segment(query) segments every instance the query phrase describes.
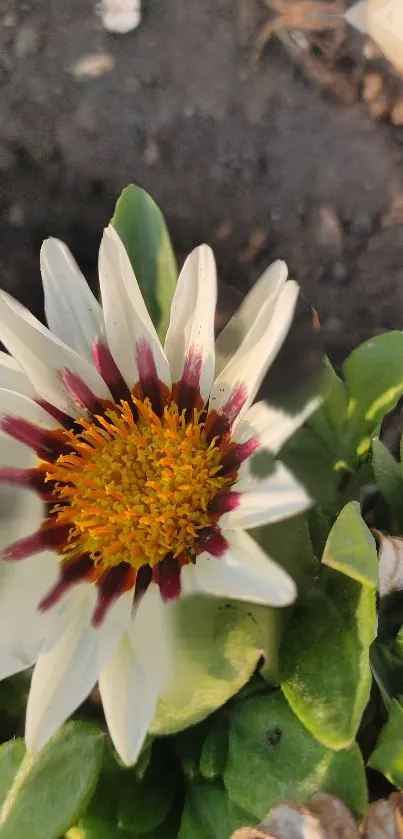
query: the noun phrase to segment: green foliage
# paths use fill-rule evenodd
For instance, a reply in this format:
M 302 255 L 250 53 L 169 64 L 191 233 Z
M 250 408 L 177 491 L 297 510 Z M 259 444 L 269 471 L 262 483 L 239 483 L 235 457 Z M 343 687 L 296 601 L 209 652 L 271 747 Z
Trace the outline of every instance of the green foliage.
M 403 626 L 396 636 L 388 639 L 383 640 L 378 636 L 371 649 L 371 665 L 374 676 L 379 688 L 385 706 L 388 707 L 392 698 L 403 694 Z
M 380 490 L 388 506 L 390 523 L 390 529 L 397 533 L 401 533 L 403 528 L 403 469 L 401 463 L 397 462 L 385 446 L 379 439 L 372 440 L 372 460 L 375 477 Z
M 229 740 L 229 724 L 227 715 L 219 714 L 215 718 L 207 735 L 202 748 L 199 767 L 201 775 L 207 780 L 213 780 L 218 778 L 223 774 L 226 764 L 228 756 Z
M 253 821 L 250 815 L 237 806 L 228 796 L 223 786 L 218 783 L 214 784 L 199 780 L 188 788 L 179 832 L 178 839 L 222 839 L 231 835 L 233 831 L 242 826 Z
M 373 589 L 329 570 L 327 574 L 327 588 L 313 590 L 304 602 L 298 602 L 284 637 L 281 650 L 282 678 L 282 689 L 294 712 L 318 741 L 331 749 L 340 749 L 350 745 L 353 741 L 369 698 L 371 679 L 369 660 L 369 648 L 376 634 L 375 595 Z
M 343 366 L 343 374 L 349 397 L 347 441 L 349 453 L 355 451 L 360 458 L 366 455 L 370 448 L 371 438 L 387 413 L 392 411 L 403 394 L 403 332 L 388 332 L 367 340 L 351 353 Z
M 312 548 L 307 519 L 306 515 L 299 515 L 290 520 L 280 521 L 270 525 L 255 528 L 252 532 L 253 537 L 261 546 L 267 555 L 273 559 L 285 569 L 292 577 L 301 591 L 311 586 L 313 577 L 317 574 L 319 565 Z
M 366 787 L 364 770 L 358 747 L 354 744 L 351 748 L 335 752 L 322 746 L 308 731 L 295 715 L 280 691 L 276 691 L 264 697 L 256 697 L 233 706 L 230 719 L 229 756 L 224 775 L 224 782 L 231 801 L 253 815 L 256 820 L 261 820 L 274 804 L 283 799 L 291 799 L 303 802 L 318 789 L 338 795 L 356 812 L 360 812 L 366 803 Z
M 137 833 L 147 833 L 162 825 L 168 815 L 178 784 L 178 776 L 169 765 L 155 762 L 151 764 L 142 780 L 138 781 L 133 772 L 126 773 L 122 779 L 122 788 L 118 802 L 118 826 L 126 830 Z
M 56 839 L 70 827 L 85 808 L 94 791 L 101 767 L 104 748 L 104 736 L 97 727 L 81 722 L 70 722 L 63 726 L 38 755 L 32 756 L 26 753 L 23 741 L 18 739 L 7 743 L 0 748 L 0 839 Z
M 376 747 L 371 756 L 368 764 L 373 768 L 384 774 L 387 779 L 401 790 L 403 789 L 403 708 L 400 702 L 395 699 L 391 703 L 389 709 L 389 717 L 380 734 Z
M 169 321 L 170 306 L 175 288 L 178 274 L 171 242 L 162 213 L 149 194 L 138 186 L 130 185 L 124 189 L 116 205 L 112 222 L 125 246 L 150 315 L 160 337 L 164 338 Z
M 342 510 L 330 532 L 326 543 L 322 559 L 323 563 L 336 570 L 341 572 L 364 585 L 375 588 L 378 583 L 378 561 L 375 541 L 372 535 L 361 516 L 359 504 L 355 502 L 350 502 Z
M 164 734 L 176 732 L 201 720 L 224 703 L 246 683 L 255 669 L 264 648 L 263 630 L 259 627 L 259 607 L 246 608 L 236 602 L 204 597 L 195 597 L 181 600 L 176 611 L 178 647 L 176 665 L 176 679 L 171 691 L 160 700 L 156 716 L 151 729 L 154 734 Z M 273 651 L 266 650 L 267 659 L 277 656 L 277 645 Z M 268 643 L 274 643 L 269 636 Z

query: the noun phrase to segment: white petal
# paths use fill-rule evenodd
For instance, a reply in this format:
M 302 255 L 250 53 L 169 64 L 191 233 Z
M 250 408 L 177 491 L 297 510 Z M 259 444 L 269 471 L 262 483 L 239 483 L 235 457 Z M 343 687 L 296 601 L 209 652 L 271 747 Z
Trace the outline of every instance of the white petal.
M 229 544 L 228 551 L 220 558 L 211 557 L 205 553 L 199 556 L 194 567 L 200 590 L 207 594 L 266 605 L 279 606 L 289 605 L 296 598 L 296 587 L 290 576 L 276 563 L 267 556 L 256 542 L 246 533 L 242 531 L 235 532 L 223 531 L 223 535 Z
M 288 518 L 306 510 L 311 504 L 311 500 L 307 494 L 305 489 L 281 463 L 277 463 L 274 472 L 269 476 L 260 481 L 256 478 L 237 482 L 232 489 L 239 494 L 238 506 L 221 516 L 219 522 L 221 528 L 228 529 L 251 528 Z
M 165 350 L 170 366 L 172 381 L 176 383 L 180 381 L 184 372 L 188 377 L 192 378 L 192 372 L 201 365 L 196 384 L 199 388 L 203 401 L 206 401 L 210 393 L 214 377 L 215 361 L 214 336 L 214 321 L 217 293 L 216 267 L 213 252 L 206 244 L 195 249 L 187 258 L 179 277 L 171 307 L 170 322 L 165 342 Z
M 61 426 L 54 418 L 49 415 L 47 411 L 31 399 L 24 395 L 11 390 L 4 389 L 0 389 L 0 419 L 9 416 L 25 419 L 43 429 L 54 429 Z M 6 451 L 5 446 L 1 451 Z
M 40 497 L 33 492 L 0 482 L 0 552 L 9 545 L 15 541 L 36 532 L 43 520 L 44 506 Z
M 319 397 L 309 401 L 300 412 L 293 415 L 287 413 L 277 407 L 272 406 L 262 401 L 254 404 L 247 412 L 234 429 L 233 440 L 239 443 L 243 443 L 257 436 L 259 440 L 260 448 L 267 449 L 273 454 L 277 454 L 285 443 L 305 421 L 320 405 L 322 401 Z
M 172 627 L 169 619 L 170 611 L 170 604 L 164 604 L 161 597 L 159 587 L 152 582 L 140 602 L 131 626 L 131 640 L 132 646 L 138 660 L 143 666 L 148 668 L 153 681 L 160 687 L 169 678 L 172 667 L 173 642 Z
M 101 307 L 92 293 L 70 251 L 64 243 L 54 238 L 48 238 L 42 245 L 40 259 L 42 277 L 45 299 L 45 312 L 49 327 L 56 336 L 73 349 L 82 357 L 93 363 L 92 348 L 93 342 L 104 332 L 104 323 Z
M 43 502 L 37 494 L 27 489 L 0 481 L 0 552 L 11 543 L 36 531 L 43 520 L 44 510 Z M 0 431 L 0 468 L 28 469 L 34 466 L 38 460 L 35 454 L 27 447 Z M 18 400 L 30 402 L 23 397 L 13 394 Z M 2 393 L 0 390 L 0 404 Z
M 58 728 L 77 708 L 84 700 L 96 682 L 105 663 L 114 650 L 120 639 L 124 625 L 119 618 L 127 613 L 127 597 L 121 598 L 110 611 L 99 629 L 95 629 L 90 625 L 95 603 L 96 592 L 94 586 L 83 584 L 74 591 L 64 615 L 66 625 L 64 631 L 60 633 L 60 628 L 57 624 L 56 638 L 51 638 L 39 656 L 34 672 L 27 706 L 26 725 L 26 740 L 28 749 L 35 752 L 43 746 Z
M 104 232 L 99 254 L 99 275 L 108 344 L 115 361 L 128 385 L 132 388 L 140 379 L 139 366 L 136 355 L 145 347 L 150 349 L 155 366 L 158 378 L 170 387 L 169 365 L 148 312 L 124 246 L 111 224 Z
M 286 263 L 281 260 L 277 260 L 268 267 L 249 292 L 234 315 L 218 336 L 216 343 L 216 376 L 220 373 L 244 340 L 250 338 L 250 332 L 256 321 L 263 314 L 263 321 L 267 323 L 272 315 L 276 301 L 286 281 L 288 272 Z
M 147 670 L 138 663 L 127 634 L 121 640 L 115 652 L 101 672 L 99 679 L 99 686 L 106 720 L 111 737 L 115 747 L 122 760 L 127 766 L 135 763 L 140 752 L 148 730 L 155 714 L 158 695 L 156 688 L 150 680 Z
M 0 292 L 0 338 L 27 374 L 35 389 L 40 396 L 71 416 L 82 414 L 82 408 L 78 408 L 69 391 L 60 379 L 60 372 L 70 371 L 79 376 L 95 395 L 102 399 L 111 399 L 110 392 L 94 366 L 90 364 L 57 338 L 47 329 L 27 310 L 5 292 Z
M 28 377 L 14 358 L 6 353 L 0 351 L 0 388 L 15 391 L 35 399 L 35 391 Z
M 34 659 L 29 663 L 24 663 L 20 660 L 12 655 L 9 651 L 0 647 L 0 681 L 7 678 L 26 669 L 33 663 Z
M 59 557 L 48 550 L 37 556 L 20 561 L 0 562 L 0 646 L 21 661 L 21 668 L 29 666 L 35 661 L 45 638 L 53 625 L 54 619 L 50 613 L 41 613 L 37 607 L 43 598 L 54 585 L 58 577 Z
M 299 290 L 298 285 L 292 281 L 288 281 L 277 298 L 271 317 L 267 321 L 264 307 L 257 317 L 248 334 L 232 358 L 215 380 L 210 399 L 210 409 L 227 414 L 232 421 L 233 412 L 231 402 L 236 396 L 236 415 L 238 419 L 248 408 L 252 402 L 268 369 L 278 352 L 287 334 L 293 318 Z
M 128 764 L 133 764 L 137 758 L 154 715 L 158 697 L 167 686 L 173 673 L 172 659 L 173 651 L 172 631 L 168 617 L 170 607 L 163 604 L 158 587 L 153 582 L 143 597 L 136 612 L 130 629 L 121 641 L 112 658 L 101 672 L 99 684 L 105 715 L 113 742 L 123 761 Z

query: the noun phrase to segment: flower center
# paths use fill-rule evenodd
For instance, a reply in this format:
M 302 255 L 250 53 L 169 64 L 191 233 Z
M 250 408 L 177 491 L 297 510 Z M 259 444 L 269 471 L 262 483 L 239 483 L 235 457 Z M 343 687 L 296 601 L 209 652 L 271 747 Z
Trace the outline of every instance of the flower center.
M 174 402 L 165 407 L 162 419 L 154 413 L 149 400 L 139 400 L 132 396 L 133 405 L 123 401 L 96 418 L 97 422 L 80 419 L 81 431 L 65 431 L 72 452 L 59 457 L 48 469 L 46 479 L 53 483 L 52 494 L 57 502 L 51 511 L 57 521 L 71 525 L 65 550 L 69 555 L 78 551 L 87 551 L 100 571 L 124 562 L 137 569 L 146 564 L 154 566 L 170 553 L 176 556 L 195 545 L 200 530 L 210 526 L 209 504 L 219 490 L 234 479 L 219 475 L 221 468 L 221 452 L 216 438 L 208 442 L 200 412 L 195 411 L 190 423 Z

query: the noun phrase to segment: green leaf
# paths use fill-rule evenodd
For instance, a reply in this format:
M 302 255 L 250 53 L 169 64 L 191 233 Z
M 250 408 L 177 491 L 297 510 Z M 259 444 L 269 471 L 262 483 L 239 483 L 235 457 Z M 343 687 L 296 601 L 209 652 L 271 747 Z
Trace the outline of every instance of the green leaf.
M 229 735 L 228 718 L 226 713 L 218 712 L 214 720 L 203 744 L 199 766 L 201 775 L 207 780 L 213 780 L 218 778 L 223 774 L 228 756 Z
M 372 440 L 373 467 L 376 481 L 387 504 L 390 510 L 391 522 L 397 532 L 401 532 L 403 525 L 403 470 L 401 464 L 397 462 L 389 451 L 379 439 Z
M 336 453 L 342 439 L 346 423 L 348 403 L 348 396 L 346 388 L 342 380 L 338 377 L 329 360 L 325 358 L 325 374 L 323 382 L 324 400 L 322 405 L 309 419 L 307 423 L 317 436 L 321 437 L 327 448 Z
M 325 511 L 332 512 L 337 505 L 338 492 L 340 481 L 340 474 L 336 468 L 338 454 L 334 449 L 330 449 L 325 441 L 315 433 L 311 427 L 303 427 L 296 432 L 285 445 L 281 452 L 280 458 L 305 488 L 312 499 Z
M 149 832 L 163 823 L 167 816 L 174 796 L 175 790 L 179 782 L 177 774 L 169 768 L 162 766 L 151 764 L 142 781 L 138 782 L 133 773 L 126 773 L 126 777 L 122 779 L 122 790 L 118 805 L 118 825 L 126 830 L 140 833 Z
M 216 598 L 192 597 L 176 602 L 173 620 L 176 620 L 175 635 L 178 640 L 175 683 L 167 694 L 160 700 L 151 730 L 155 734 L 174 733 L 203 719 L 223 704 L 247 682 L 254 671 L 264 648 L 264 638 L 258 622 L 261 609 L 269 618 L 274 610 L 245 606 Z M 277 655 L 277 645 L 273 655 Z
M 403 333 L 397 331 L 381 334 L 365 342 L 352 352 L 343 366 L 343 373 L 349 396 L 348 415 L 348 444 L 351 451 L 362 457 L 369 452 L 371 437 L 387 413 L 392 411 L 403 394 Z
M 281 692 L 276 691 L 265 697 L 258 697 L 232 707 L 230 722 L 229 756 L 224 775 L 224 783 L 233 802 L 253 815 L 258 821 L 262 820 L 267 812 L 282 799 L 291 799 L 303 803 L 314 793 L 321 790 L 341 797 L 349 807 L 359 814 L 367 804 L 367 795 L 364 768 L 358 747 L 355 743 L 351 748 L 337 752 L 325 748 L 313 738 L 292 711 Z
M 137 775 L 137 766 L 133 769 L 120 769 L 111 746 L 107 743 L 108 748 L 105 749 L 105 757 L 96 790 L 85 812 L 74 827 L 67 832 L 67 839 L 136 839 L 132 831 L 128 832 L 118 826 L 117 805 L 126 774 Z
M 239 808 L 231 801 L 222 785 L 218 783 L 214 784 L 198 781 L 189 785 L 184 806 L 178 839 L 223 839 L 223 837 L 230 837 L 234 830 L 251 822 L 251 816 Z
M 70 829 L 66 835 L 66 839 L 153 839 L 153 837 L 140 836 L 139 834 L 134 834 L 118 827 L 115 824 L 106 822 L 98 817 L 89 815 L 85 817 L 75 826 Z
M 162 213 L 157 205 L 146 191 L 135 185 L 130 185 L 124 189 L 117 202 L 111 222 L 117 231 L 125 246 L 150 315 L 161 339 L 165 337 L 169 320 L 170 307 L 176 284 L 178 272 L 171 242 Z
M 72 825 L 87 805 L 93 793 L 100 771 L 104 748 L 104 735 L 97 727 L 81 722 L 70 722 L 63 726 L 38 755 L 32 756 L 25 752 L 23 741 L 15 740 L 6 744 L 0 750 L 1 805 L 0 818 L 0 839 L 56 839 Z
M 318 573 L 319 563 L 313 552 L 306 515 L 299 515 L 289 520 L 255 528 L 252 532 L 253 537 L 268 555 L 285 569 L 295 581 L 300 590 L 311 586 L 313 577 Z
M 29 682 L 25 672 L 19 673 L 0 682 L 0 712 L 12 717 L 24 717 L 29 687 Z
M 388 640 L 390 642 L 382 642 L 378 636 L 371 648 L 370 654 L 371 666 L 372 671 L 379 688 L 384 704 L 388 707 L 392 698 L 403 694 L 403 626 L 396 638 Z
M 347 504 L 339 515 L 329 534 L 325 547 L 322 562 L 332 568 L 348 576 L 364 585 L 376 588 L 378 584 L 378 562 L 376 544 L 370 531 L 361 516 L 359 503 L 354 501 Z
M 369 649 L 376 631 L 375 591 L 335 572 L 328 571 L 326 576 L 327 590 L 312 591 L 303 603 L 298 601 L 283 639 L 281 650 L 282 676 L 282 689 L 293 711 L 317 740 L 325 746 L 336 750 L 346 747 L 353 741 L 369 698 L 371 683 L 371 675 L 369 663 Z
M 376 746 L 369 760 L 369 765 L 383 774 L 389 781 L 400 789 L 403 789 L 403 708 L 399 701 L 393 699 L 389 707 L 389 717 L 381 732 Z

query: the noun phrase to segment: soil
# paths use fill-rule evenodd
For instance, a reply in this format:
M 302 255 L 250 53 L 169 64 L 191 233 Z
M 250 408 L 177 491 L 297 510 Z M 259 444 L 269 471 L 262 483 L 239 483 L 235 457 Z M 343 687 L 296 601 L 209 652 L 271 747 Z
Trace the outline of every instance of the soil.
M 102 227 L 107 223 L 121 188 L 133 181 L 148 189 L 164 210 L 179 260 L 202 239 L 214 246 L 222 281 L 244 293 L 271 259 L 283 257 L 320 315 L 327 352 L 338 364 L 359 341 L 385 329 L 403 328 L 403 214 L 398 211 L 403 189 L 403 132 L 386 118 L 376 121 L 365 103 L 359 100 L 346 105 L 304 76 L 278 39 L 271 39 L 256 67 L 252 66 L 253 45 L 269 12 L 255 0 L 144 0 L 143 19 L 139 29 L 125 36 L 106 33 L 92 1 L 80 0 L 0 0 L 0 284 L 41 316 L 43 306 L 37 255 L 42 238 L 52 234 L 66 240 L 87 276 L 95 283 L 97 252 Z M 348 42 L 361 51 L 362 37 L 348 30 Z

